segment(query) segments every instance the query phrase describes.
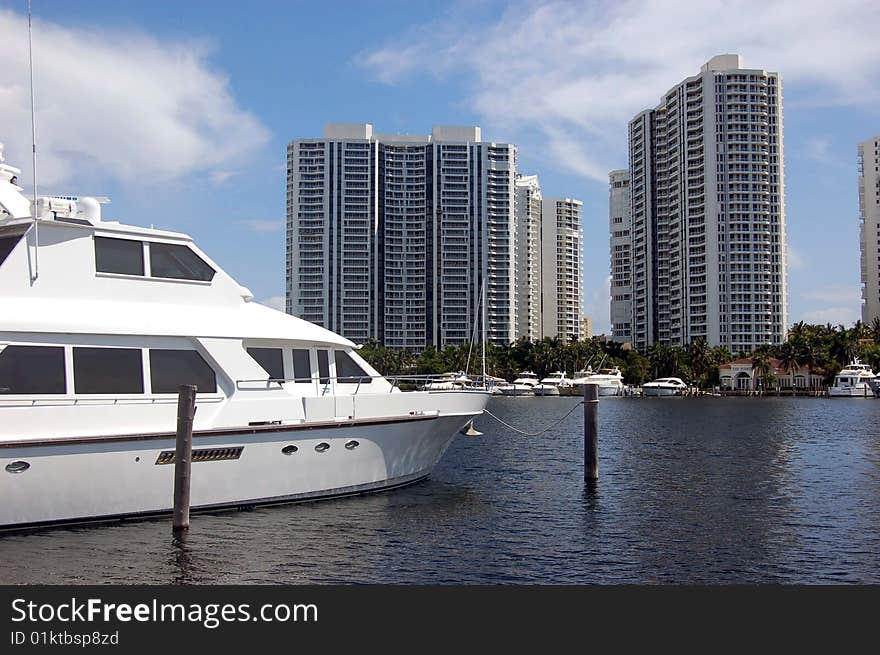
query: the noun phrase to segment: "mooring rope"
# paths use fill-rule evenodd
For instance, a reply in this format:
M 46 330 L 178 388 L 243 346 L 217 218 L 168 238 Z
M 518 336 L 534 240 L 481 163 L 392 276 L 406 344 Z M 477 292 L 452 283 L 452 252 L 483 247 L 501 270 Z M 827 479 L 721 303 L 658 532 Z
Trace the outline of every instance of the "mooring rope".
M 583 401 L 579 401 L 562 417 L 541 431 L 534 433 L 525 432 L 515 427 L 504 421 L 485 408 L 482 413 L 491 417 L 509 429 L 514 431 L 524 436 L 534 437 L 542 434 L 554 428 L 571 415 L 576 408 L 583 405 Z

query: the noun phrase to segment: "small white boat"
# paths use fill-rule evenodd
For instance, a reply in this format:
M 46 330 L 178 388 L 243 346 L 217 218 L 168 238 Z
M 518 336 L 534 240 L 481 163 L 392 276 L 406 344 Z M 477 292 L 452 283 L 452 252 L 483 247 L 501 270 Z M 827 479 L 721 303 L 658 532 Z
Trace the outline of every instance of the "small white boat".
M 872 384 L 877 378 L 868 365 L 862 363 L 856 358 L 853 362 L 840 371 L 835 378 L 834 383 L 829 389 L 828 397 L 859 397 L 870 398 L 874 396 Z
M 644 396 L 673 396 L 682 395 L 687 391 L 688 387 L 680 378 L 672 377 L 667 378 L 660 378 L 642 385 L 642 391 Z
M 540 383 L 537 375 L 530 371 L 525 371 L 520 373 L 518 377 L 509 385 L 501 388 L 502 395 L 509 396 L 534 396 L 534 388 Z
M 447 373 L 426 383 L 424 389 L 433 391 L 440 390 L 458 390 L 471 388 L 475 387 L 473 381 L 462 371 Z
M 552 373 L 548 376 L 540 380 L 540 383 L 534 387 L 533 392 L 535 396 L 560 396 L 560 386 L 564 381 L 569 380 L 564 372 L 557 371 Z

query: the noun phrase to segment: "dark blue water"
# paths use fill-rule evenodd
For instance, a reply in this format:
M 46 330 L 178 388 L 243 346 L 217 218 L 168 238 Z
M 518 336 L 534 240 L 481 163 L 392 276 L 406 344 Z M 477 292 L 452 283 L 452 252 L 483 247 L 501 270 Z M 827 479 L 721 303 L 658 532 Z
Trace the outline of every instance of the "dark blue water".
M 583 484 L 582 410 L 578 410 L 555 431 L 533 438 L 516 435 L 485 417 L 476 422 L 484 437 L 456 439 L 430 481 L 383 494 L 214 515 L 195 514 L 185 548 L 171 544 L 170 518 L 0 537 L 0 582 L 5 583 L 650 583 L 880 583 L 880 402 L 874 400 L 769 398 L 609 399 L 600 402 L 600 481 L 592 490 Z M 577 400 L 562 398 L 504 398 L 493 400 L 489 410 L 527 431 L 537 431 L 565 413 Z

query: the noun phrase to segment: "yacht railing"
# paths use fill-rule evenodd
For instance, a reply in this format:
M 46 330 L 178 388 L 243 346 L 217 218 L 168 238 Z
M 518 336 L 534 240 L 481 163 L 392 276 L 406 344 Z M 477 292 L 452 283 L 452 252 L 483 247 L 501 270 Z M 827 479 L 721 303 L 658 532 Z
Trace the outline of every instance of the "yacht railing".
M 314 384 L 316 396 L 335 395 L 336 385 L 343 384 L 347 385 L 356 384 L 354 391 L 343 395 L 354 395 L 359 393 L 362 384 L 371 384 L 374 379 L 389 382 L 388 394 L 396 389 L 403 391 L 421 390 L 454 391 L 460 390 L 491 391 L 498 383 L 497 379 L 483 375 L 468 376 L 466 381 L 452 377 L 448 374 L 425 374 L 389 376 L 379 375 L 302 377 L 298 378 L 264 378 L 235 380 L 236 389 L 243 390 L 268 389 L 281 389 L 286 384 Z M 440 383 L 451 386 L 447 388 L 438 386 L 432 390 L 429 386 L 434 383 Z M 407 389 L 401 388 L 401 384 Z

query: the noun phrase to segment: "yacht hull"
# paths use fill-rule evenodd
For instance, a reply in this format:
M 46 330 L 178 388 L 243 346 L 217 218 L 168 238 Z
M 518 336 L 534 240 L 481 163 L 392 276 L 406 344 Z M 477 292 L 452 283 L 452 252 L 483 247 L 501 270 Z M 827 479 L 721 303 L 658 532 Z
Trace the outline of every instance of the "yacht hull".
M 288 502 L 377 491 L 414 482 L 428 476 L 458 432 L 479 410 L 455 414 L 410 416 L 380 420 L 348 421 L 340 423 L 206 431 L 194 434 L 191 485 L 191 506 L 193 510 Z M 14 529 L 50 523 L 81 522 L 133 515 L 165 513 L 172 511 L 174 463 L 162 463 L 175 448 L 175 436 L 171 434 L 0 443 L 0 488 L 0 529 Z M 10 472 L 22 467 L 26 463 L 26 471 Z
M 575 391 L 574 395 L 578 395 L 582 396 L 584 392 L 584 386 L 587 384 L 595 384 L 598 388 L 598 396 L 603 397 L 618 396 L 623 395 L 623 385 L 617 386 L 612 384 L 600 383 L 575 383 L 574 387 Z
M 531 397 L 534 396 L 534 388 L 526 385 L 511 387 L 506 387 L 501 389 L 501 394 L 505 396 L 527 396 Z
M 623 394 L 623 388 L 621 387 L 606 385 L 599 385 L 599 396 L 602 397 L 614 396 L 618 396 Z
M 560 396 L 561 392 L 559 388 L 555 386 L 549 385 L 538 385 L 533 391 L 534 396 Z
M 682 395 L 681 390 L 674 388 L 650 387 L 643 385 L 642 392 L 644 396 L 662 397 L 666 397 Z
M 874 393 L 868 384 L 860 384 L 852 387 L 830 387 L 828 393 L 828 397 L 841 397 L 864 398 L 874 398 Z

